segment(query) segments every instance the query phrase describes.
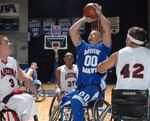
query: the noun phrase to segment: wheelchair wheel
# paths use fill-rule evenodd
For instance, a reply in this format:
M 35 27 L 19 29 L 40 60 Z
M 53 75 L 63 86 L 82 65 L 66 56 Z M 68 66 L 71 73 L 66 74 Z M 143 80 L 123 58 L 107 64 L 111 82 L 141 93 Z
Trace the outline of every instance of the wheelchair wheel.
M 44 88 L 42 84 L 41 85 L 37 84 L 34 84 L 37 90 L 37 96 L 34 96 L 33 94 L 34 99 L 36 102 L 40 102 L 44 100 L 45 98 L 45 92 Z M 30 92 L 29 91 L 29 93 L 30 93 Z
M 11 112 L 15 115 L 16 119 L 14 120 L 19 121 L 20 121 L 20 120 L 17 113 L 13 110 L 9 109 L 2 109 L 4 110 L 0 111 L 0 121 L 6 121 L 6 112 Z
M 6 112 L 12 112 L 16 117 L 15 121 L 20 121 L 18 114 L 13 110 L 9 109 L 2 109 L 4 110 L 0 111 L 0 121 L 6 121 Z M 38 121 L 38 116 L 36 115 L 32 118 L 34 118 L 34 121 Z
M 100 99 L 96 100 L 96 102 L 94 104 L 93 109 L 93 113 L 92 111 L 94 121 L 110 121 L 111 119 L 111 105 L 106 101 L 102 99 Z
M 50 117 L 53 111 L 56 107 L 58 103 L 57 99 L 56 101 L 57 95 L 55 95 L 52 100 L 50 107 L 49 113 L 49 117 Z
M 52 113 L 49 119 L 49 121 L 60 121 L 61 119 L 61 111 L 62 107 L 61 102 L 59 103 L 58 104 Z M 73 117 L 71 109 L 71 106 L 69 105 L 65 106 L 64 106 L 62 114 L 63 120 L 64 121 L 73 121 Z
M 59 121 L 60 118 L 61 120 L 61 102 L 59 103 L 58 104 L 54 110 L 49 118 L 49 121 Z
M 50 117 L 53 111 L 56 107 L 58 104 L 57 97 L 57 93 L 53 98 L 51 103 L 49 113 L 49 117 Z M 62 92 L 60 93 L 63 98 L 64 93 L 65 92 Z

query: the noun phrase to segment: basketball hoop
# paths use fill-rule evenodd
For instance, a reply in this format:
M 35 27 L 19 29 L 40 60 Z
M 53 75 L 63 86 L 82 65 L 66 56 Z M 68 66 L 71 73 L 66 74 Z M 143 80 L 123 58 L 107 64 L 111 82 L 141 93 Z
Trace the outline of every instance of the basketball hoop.
M 55 59 L 57 63 L 58 59 L 58 49 L 61 50 L 59 49 L 65 50 L 63 49 L 67 49 L 68 45 L 67 44 L 67 36 L 59 36 L 61 35 L 57 36 L 52 36 L 54 35 L 50 36 L 45 36 L 44 47 L 44 49 L 50 49 L 54 50 L 55 54 Z

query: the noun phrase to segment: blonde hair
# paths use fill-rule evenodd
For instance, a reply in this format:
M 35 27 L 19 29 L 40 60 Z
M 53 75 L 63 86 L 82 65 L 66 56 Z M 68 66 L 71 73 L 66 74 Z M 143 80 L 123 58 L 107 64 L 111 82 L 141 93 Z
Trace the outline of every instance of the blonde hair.
M 4 37 L 7 37 L 4 35 L 0 35 L 0 44 L 1 46 L 1 42 Z

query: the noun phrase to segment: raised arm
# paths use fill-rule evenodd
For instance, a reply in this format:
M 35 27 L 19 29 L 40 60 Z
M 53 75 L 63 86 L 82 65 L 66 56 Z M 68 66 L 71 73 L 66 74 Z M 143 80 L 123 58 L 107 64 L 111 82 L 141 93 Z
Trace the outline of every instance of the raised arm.
M 108 20 L 104 17 L 106 16 L 102 15 L 100 16 L 101 24 L 102 26 L 104 31 L 103 32 L 102 39 L 103 37 L 103 42 L 105 46 L 110 47 L 112 43 L 111 34 L 110 26 Z
M 69 30 L 69 33 L 72 41 L 75 47 L 76 46 L 77 46 L 81 44 L 81 37 L 79 33 L 79 30 L 82 25 L 86 23 L 85 21 L 85 17 L 82 18 L 74 24 L 73 24 Z
M 95 4 L 95 8 L 100 19 L 102 27 L 103 27 L 103 37 L 102 35 L 103 39 L 103 42 L 105 46 L 110 47 L 112 43 L 111 35 L 110 24 L 108 20 L 106 18 L 102 13 L 102 7 L 100 6 L 96 3 Z
M 101 73 L 102 73 L 113 67 L 117 65 L 118 59 L 118 52 L 117 52 L 113 54 L 109 57 L 109 58 L 101 63 L 97 66 L 97 71 Z
M 16 60 L 17 68 L 17 79 L 21 81 L 24 81 L 25 82 L 25 86 L 30 89 L 31 89 L 31 91 L 35 94 L 36 94 L 36 90 L 32 82 L 32 81 L 31 77 L 26 74 L 19 66 Z

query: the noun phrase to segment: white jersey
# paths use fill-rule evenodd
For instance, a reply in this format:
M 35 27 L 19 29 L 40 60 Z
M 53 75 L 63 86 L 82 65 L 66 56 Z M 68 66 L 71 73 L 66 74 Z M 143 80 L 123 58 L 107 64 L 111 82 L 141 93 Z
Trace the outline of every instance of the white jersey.
M 5 96 L 18 89 L 19 88 L 18 86 L 18 82 L 16 78 L 17 78 L 17 69 L 16 60 L 12 57 L 8 57 L 7 60 L 6 64 L 5 62 L 3 62 L 0 58 L 0 93 L 1 97 L 0 95 L 0 101 L 2 97 L 3 99 L 3 96 Z
M 13 92 L 14 91 L 18 90 L 19 86 L 18 87 L 17 74 L 17 67 L 16 60 L 12 57 L 8 57 L 7 59 L 7 63 L 3 62 L 0 58 L 0 111 L 3 108 L 12 109 L 16 111 L 20 119 L 21 115 L 23 117 L 22 121 L 27 121 L 32 117 L 38 113 L 35 102 L 32 96 L 28 94 L 25 93 L 17 95 L 13 95 L 6 104 L 6 107 L 5 104 L 1 102 L 4 97 L 9 94 Z M 7 112 L 6 121 L 17 121 L 14 118 L 14 117 L 10 111 L 9 114 Z
M 135 48 L 125 47 L 119 51 L 118 58 L 118 62 L 116 67 L 117 81 L 116 88 L 121 89 L 149 89 L 150 92 L 150 50 L 148 48 L 142 47 Z
M 72 69 L 67 69 L 69 68 L 65 65 L 63 65 L 59 68 L 61 68 L 60 80 L 61 86 L 61 90 L 64 91 L 69 92 L 76 88 L 75 82 L 76 82 L 78 74 L 78 70 L 77 65 L 73 64 Z

